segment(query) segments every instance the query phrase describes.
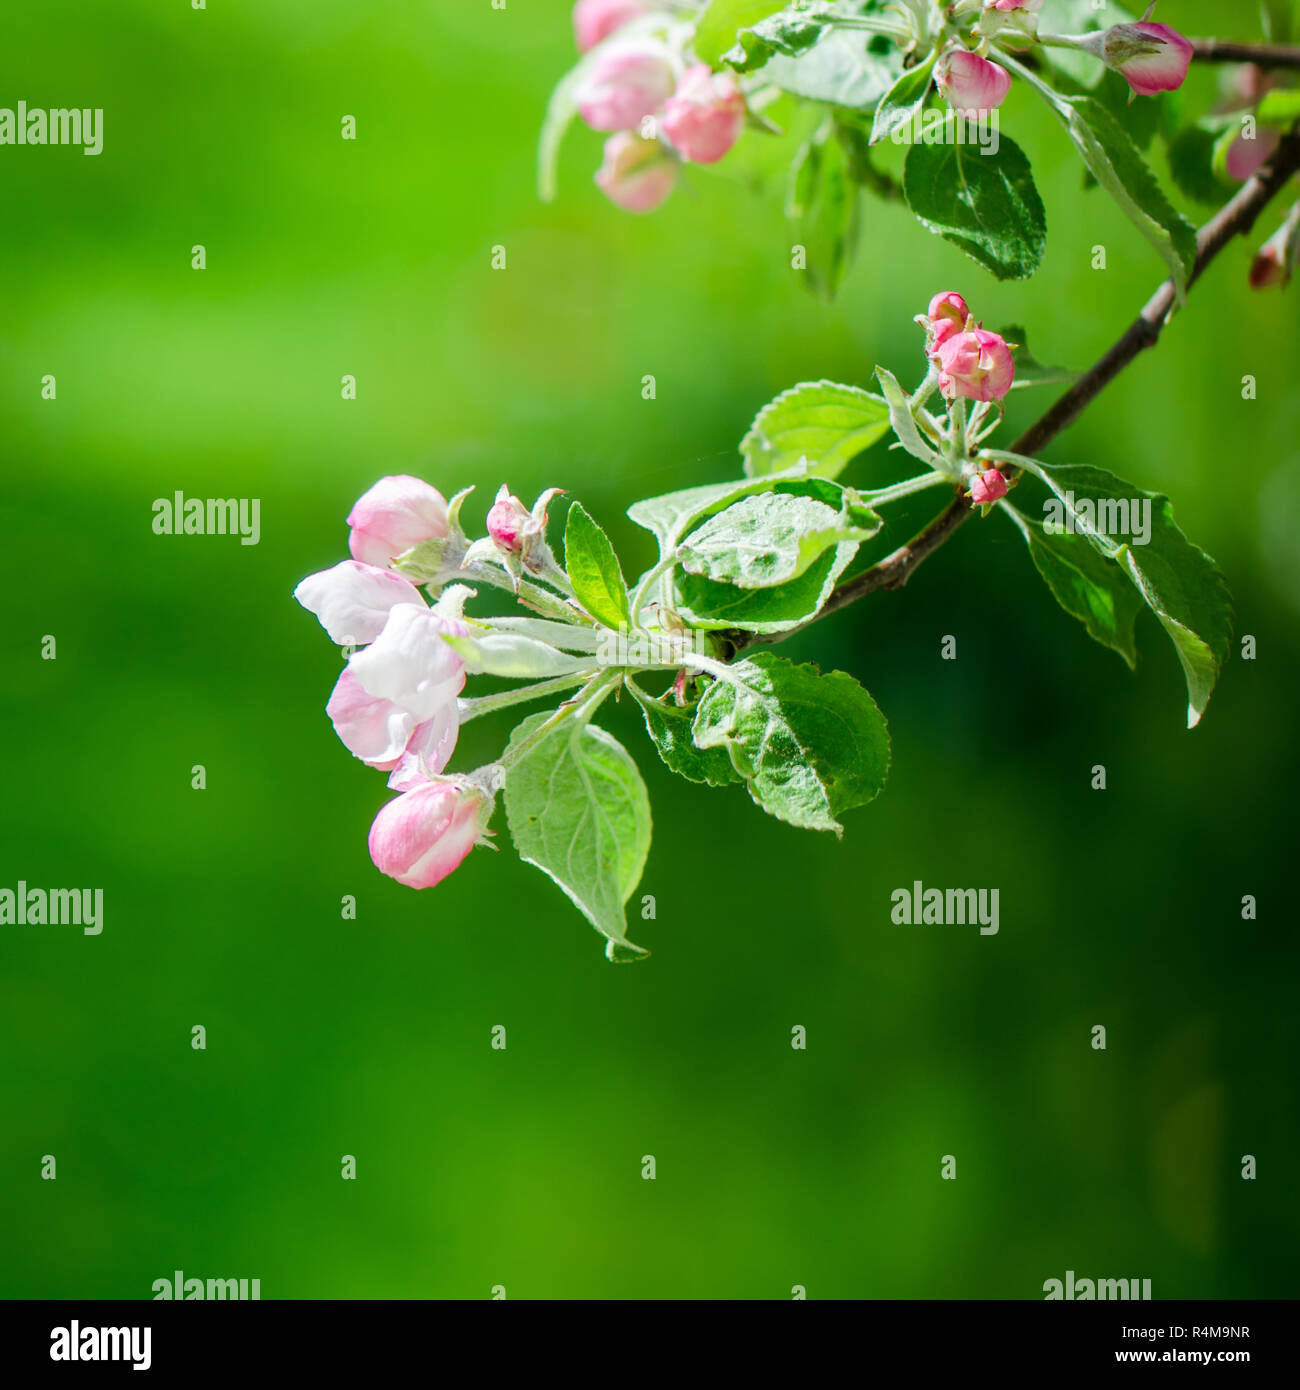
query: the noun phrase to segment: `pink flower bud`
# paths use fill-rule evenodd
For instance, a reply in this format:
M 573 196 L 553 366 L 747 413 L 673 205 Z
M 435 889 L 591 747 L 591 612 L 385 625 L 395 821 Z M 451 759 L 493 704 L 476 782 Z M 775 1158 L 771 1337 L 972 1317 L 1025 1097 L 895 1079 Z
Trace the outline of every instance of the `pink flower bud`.
M 962 48 L 948 49 L 941 59 L 935 74 L 936 85 L 952 107 L 959 112 L 981 114 L 1001 105 L 1010 91 L 1011 77 L 1008 71 L 970 51 Z
M 1012 12 L 1016 11 L 1035 12 L 1041 8 L 1043 0 L 986 0 L 985 8 L 1001 12 Z
M 572 14 L 576 43 L 580 51 L 585 52 L 632 20 L 649 11 L 650 7 L 638 0 L 577 0 Z
M 363 645 L 374 640 L 384 628 L 391 609 L 400 604 L 412 604 L 421 609 L 426 606 L 420 592 L 404 578 L 389 571 L 353 560 L 341 562 L 330 569 L 310 576 L 297 585 L 293 595 L 301 605 L 317 617 L 332 640 L 340 645 Z
M 1253 176 L 1276 151 L 1280 142 L 1280 132 L 1275 129 L 1267 128 L 1257 132 L 1255 138 L 1247 139 L 1243 132 L 1234 140 L 1227 153 L 1225 166 L 1228 176 L 1234 180 L 1244 182 Z
M 624 131 L 636 129 L 645 118 L 658 112 L 673 89 L 676 75 L 671 53 L 664 44 L 651 40 L 619 42 L 597 59 L 591 71 L 580 84 L 576 93 L 576 104 L 583 119 L 591 128 L 601 131 Z
M 1005 496 L 1008 490 L 1008 484 L 1003 474 L 998 469 L 990 469 L 973 479 L 970 488 L 970 497 L 973 505 L 984 505 L 989 504 Z
M 392 559 L 425 540 L 446 537 L 448 533 L 447 505 L 440 492 L 421 480 L 407 475 L 383 477 L 357 501 L 346 521 L 350 527 L 349 548 L 355 559 L 384 569 Z
M 1286 286 L 1291 281 L 1300 257 L 1300 203 L 1292 208 L 1286 221 L 1261 249 L 1256 256 L 1250 271 L 1250 285 L 1254 290 Z
M 981 329 L 958 333 L 948 338 L 938 349 L 939 387 L 949 401 L 961 397 L 980 402 L 1002 400 L 1010 390 L 1015 376 L 1015 367 L 1011 350 L 1001 335 Z
M 1101 55 L 1106 64 L 1120 72 L 1136 94 L 1149 96 L 1181 87 L 1186 78 L 1194 50 L 1192 44 L 1176 30 L 1165 24 L 1150 22 L 1115 25 L 1101 36 Z
M 371 858 L 380 871 L 408 886 L 419 889 L 434 886 L 458 867 L 482 835 L 491 807 L 491 800 L 478 788 L 449 781 L 428 781 L 404 792 L 381 809 L 371 827 L 368 841 Z
M 662 133 L 684 158 L 699 164 L 712 164 L 723 158 L 737 141 L 745 126 L 746 106 L 744 97 L 734 78 L 728 73 L 713 74 L 707 64 L 700 63 L 690 68 L 666 103 L 661 124 Z
M 970 311 L 964 298 L 956 292 L 943 292 L 932 297 L 927 314 L 930 338 L 928 350 L 932 357 L 940 345 L 959 331 L 963 331 L 970 318 Z
M 508 554 L 518 555 L 523 549 L 525 529 L 533 520 L 531 513 L 518 498 L 511 494 L 503 483 L 487 516 L 487 526 L 488 534 L 499 549 Z
M 628 211 L 638 213 L 650 212 L 662 204 L 672 190 L 677 174 L 677 163 L 659 142 L 640 138 L 627 132 L 618 132 L 605 142 L 603 163 L 594 178 L 598 186 L 616 205 Z

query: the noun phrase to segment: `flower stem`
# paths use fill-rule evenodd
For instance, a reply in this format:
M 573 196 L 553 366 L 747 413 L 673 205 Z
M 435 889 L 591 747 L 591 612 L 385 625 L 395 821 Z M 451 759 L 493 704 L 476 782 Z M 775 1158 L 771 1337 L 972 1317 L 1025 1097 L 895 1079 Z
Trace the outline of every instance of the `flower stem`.
M 595 672 L 595 668 L 589 671 L 582 671 L 485 696 L 463 698 L 458 702 L 459 721 L 462 725 L 474 719 L 501 709 L 560 693 L 587 682 Z

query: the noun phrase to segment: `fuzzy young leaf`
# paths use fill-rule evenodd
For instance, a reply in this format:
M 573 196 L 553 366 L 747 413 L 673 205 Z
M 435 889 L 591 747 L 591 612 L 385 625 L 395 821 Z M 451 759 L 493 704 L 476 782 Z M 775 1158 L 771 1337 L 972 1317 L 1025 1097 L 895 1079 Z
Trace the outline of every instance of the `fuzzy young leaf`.
M 848 156 L 829 123 L 803 145 L 790 169 L 785 212 L 792 244 L 804 248 L 805 262 L 800 274 L 807 287 L 824 300 L 832 300 L 853 256 L 859 233 L 859 190 L 850 173 Z
M 874 116 L 870 139 L 871 144 L 879 143 L 911 123 L 916 113 L 922 108 L 931 86 L 934 66 L 938 53 L 937 48 L 917 65 L 905 71 L 881 99 Z
M 742 781 L 725 749 L 719 748 L 700 749 L 693 742 L 694 710 L 651 698 L 629 679 L 627 686 L 642 708 L 648 733 L 664 763 L 673 771 L 690 781 L 713 786 L 722 786 Z
M 748 590 L 681 572 L 676 577 L 674 610 L 694 626 L 709 630 L 736 628 L 764 635 L 789 630 L 812 618 L 828 600 L 837 580 L 852 561 L 858 544 L 845 542 L 826 552 L 798 577 L 769 589 Z
M 606 955 L 612 960 L 633 960 L 650 954 L 627 940 L 625 906 L 642 875 L 650 844 L 651 818 L 647 792 L 635 763 L 618 741 L 598 727 L 562 721 L 538 741 L 506 773 L 504 797 L 509 830 L 521 858 L 548 874 L 608 940 Z M 512 748 L 554 716 L 541 713 L 522 722 L 508 745 Z
M 1186 678 L 1188 693 L 1188 727 L 1194 727 L 1202 717 L 1229 651 L 1232 629 L 1231 603 L 1222 574 L 1209 556 L 1189 542 L 1175 523 L 1167 496 L 1147 493 L 1101 469 L 1084 466 L 1047 467 L 1035 462 L 1032 470 L 1051 488 L 1059 505 L 1058 516 L 1050 518 L 1089 538 L 1098 551 L 1121 566 L 1172 639 Z
M 902 71 L 902 60 L 897 46 L 890 41 L 857 31 L 832 27 L 810 48 L 795 57 L 776 52 L 762 67 L 763 80 L 801 99 L 847 109 L 860 114 L 870 113 L 885 93 L 892 87 Z M 848 7 L 840 6 L 841 13 L 849 13 Z
M 1143 605 L 1125 570 L 1102 554 L 1082 535 L 1046 530 L 1043 524 L 1025 517 L 1005 502 L 1001 504 L 1016 521 L 1026 541 L 1034 565 L 1061 606 L 1082 623 L 1093 639 L 1117 652 L 1132 669 L 1137 666 L 1135 623 Z
M 1087 168 L 1167 263 L 1180 302 L 1184 299 L 1188 280 L 1194 267 L 1198 250 L 1195 226 L 1173 208 L 1137 146 L 1105 107 L 1092 96 L 1056 97 L 1055 105 Z
M 943 462 L 941 457 L 927 442 L 920 432 L 912 412 L 908 397 L 894 375 L 882 367 L 877 366 L 876 371 L 890 413 L 891 425 L 901 444 L 908 453 L 934 467 L 940 466 Z
M 945 120 L 941 143 L 915 143 L 909 149 L 904 170 L 904 193 L 910 207 L 923 224 L 942 235 L 1002 280 L 1027 278 L 1037 270 L 1046 249 L 1046 217 L 1027 158 L 1016 144 L 1003 134 L 996 154 L 990 155 L 982 145 L 956 140 L 955 122 L 966 119 L 951 112 Z
M 532 638 L 563 650 L 578 652 L 594 653 L 600 644 L 601 636 L 598 630 L 590 626 L 582 626 L 530 617 L 509 615 L 478 620 L 485 626 L 495 631 L 513 633 Z
M 890 430 L 889 408 L 882 399 L 854 386 L 819 381 L 799 384 L 779 395 L 761 410 L 740 446 L 746 473 L 754 477 L 781 472 L 806 457 L 811 473 L 834 479 L 856 455 L 869 447 Z
M 628 596 L 620 565 L 606 534 L 578 502 L 574 502 L 569 508 L 564 541 L 566 570 L 576 596 L 590 614 L 608 627 L 616 630 L 621 626 L 630 626 Z
M 823 675 L 813 665 L 796 665 L 770 652 L 730 666 L 730 679 L 715 681 L 700 700 L 695 716 L 694 739 L 700 749 L 726 748 L 737 771 L 745 778 L 754 801 L 765 811 L 797 827 L 843 833 L 838 816 L 870 801 L 882 790 L 890 766 L 890 743 L 886 723 L 874 700 L 854 679 L 841 671 Z
M 788 469 L 754 478 L 686 489 L 639 501 L 629 508 L 627 514 L 634 523 L 654 533 L 660 542 L 661 552 L 665 554 L 674 549 L 682 536 L 709 515 L 749 495 L 772 490 L 784 481 L 805 479 L 810 476 L 805 462 L 801 461 Z
M 872 538 L 884 523 L 871 512 L 857 518 L 875 522 L 869 528 L 857 524 L 846 514 L 810 497 L 773 492 L 745 498 L 710 519 L 684 541 L 679 550 L 680 564 L 688 573 L 743 589 L 770 589 L 801 576 L 826 551 L 846 541 L 861 541 Z

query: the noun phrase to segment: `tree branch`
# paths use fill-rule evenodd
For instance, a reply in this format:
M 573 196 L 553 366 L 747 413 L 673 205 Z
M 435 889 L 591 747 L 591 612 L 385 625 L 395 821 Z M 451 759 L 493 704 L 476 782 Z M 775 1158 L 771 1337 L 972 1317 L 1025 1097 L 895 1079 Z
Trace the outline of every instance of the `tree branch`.
M 1068 426 L 1129 365 L 1145 350 L 1154 347 L 1177 306 L 1176 288 L 1170 279 L 1164 283 L 1115 345 L 1015 442 L 1010 452 L 1033 455 Z M 972 506 L 960 495 L 910 541 L 835 590 L 817 615 L 799 628 L 775 634 L 727 633 L 736 651 L 755 644 L 777 642 L 876 591 L 902 588 L 916 568 L 946 541 L 972 514 Z M 1300 130 L 1297 126 L 1283 138 L 1273 156 L 1198 233 L 1198 253 L 1188 287 L 1196 282 L 1229 242 L 1250 232 L 1262 211 L 1300 169 Z
M 1193 49 L 1193 58 L 1199 61 L 1225 63 L 1249 63 L 1268 68 L 1300 68 L 1300 46 L 1241 43 L 1211 38 L 1190 39 Z

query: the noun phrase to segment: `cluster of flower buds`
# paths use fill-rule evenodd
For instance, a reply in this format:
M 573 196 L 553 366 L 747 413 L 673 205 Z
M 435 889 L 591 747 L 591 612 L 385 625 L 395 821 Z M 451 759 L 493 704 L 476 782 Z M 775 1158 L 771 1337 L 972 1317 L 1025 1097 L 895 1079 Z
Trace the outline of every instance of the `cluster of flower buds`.
M 712 165 L 722 159 L 739 139 L 748 117 L 745 99 L 735 79 L 729 73 L 714 73 L 707 64 L 689 61 L 686 54 L 656 37 L 619 37 L 629 22 L 664 8 L 634 0 L 578 0 L 574 10 L 575 37 L 583 52 L 600 45 L 578 87 L 575 98 L 579 114 L 591 129 L 610 133 L 595 182 L 612 201 L 629 212 L 648 212 L 659 206 L 673 190 L 681 161 Z
M 1011 347 L 999 334 L 986 330 L 975 321 L 964 298 L 956 292 L 944 292 L 933 296 L 926 315 L 917 319 L 927 331 L 927 354 L 937 375 L 939 389 L 949 402 L 962 398 L 977 402 L 1003 401 L 1015 380 L 1015 366 Z
M 325 708 L 341 741 L 360 761 L 389 774 L 388 786 L 400 794 L 380 810 L 368 837 L 371 856 L 379 870 L 412 887 L 431 887 L 457 867 L 476 843 L 484 843 L 494 799 L 489 789 L 473 777 L 443 774 L 457 743 L 460 721 L 459 697 L 466 683 L 465 660 L 454 641 L 472 635 L 462 607 L 473 591 L 455 583 L 445 587 L 433 606 L 399 569 L 447 576 L 472 563 L 485 547 L 517 576 L 520 566 L 538 568 L 554 563 L 544 538 L 546 494 L 531 513 L 503 488 L 490 512 L 488 537 L 467 546 L 458 521 L 460 497 L 449 504 L 435 488 L 413 476 L 384 477 L 360 498 L 348 516 L 350 559 L 306 578 L 295 589 L 295 598 L 318 619 L 332 640 L 351 651 Z
M 1170 25 L 1150 21 L 1153 3 L 1141 22 L 1119 24 L 1094 33 L 1077 36 L 1038 35 L 1037 24 L 1043 0 L 983 0 L 975 33 L 980 49 L 985 51 L 989 38 L 1020 36 L 1088 52 L 1125 77 L 1135 95 L 1149 96 L 1179 88 L 1185 80 L 1193 53 L 1192 44 Z M 957 45 L 942 55 L 936 68 L 936 85 L 954 109 L 966 114 L 982 114 L 1001 105 L 1010 90 L 1010 73 L 981 54 Z M 967 0 L 979 6 L 981 0 Z
M 934 295 L 926 313 L 916 320 L 927 330 L 926 352 L 939 389 L 950 405 L 962 399 L 985 404 L 1003 401 L 1015 381 L 1015 364 L 1011 346 L 1001 335 L 984 329 L 974 319 L 963 296 L 953 290 Z M 970 474 L 969 495 L 972 504 L 986 507 L 1007 494 L 1008 481 L 998 468 L 979 468 Z

